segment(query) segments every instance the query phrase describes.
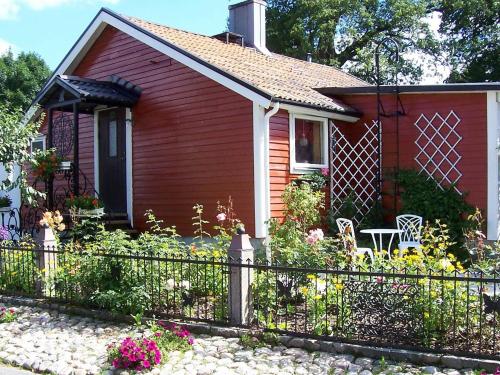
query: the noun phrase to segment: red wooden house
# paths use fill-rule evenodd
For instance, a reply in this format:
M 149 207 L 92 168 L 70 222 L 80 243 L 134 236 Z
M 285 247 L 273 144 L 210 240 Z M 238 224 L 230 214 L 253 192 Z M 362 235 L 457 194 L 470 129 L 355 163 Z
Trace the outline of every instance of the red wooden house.
M 384 111 L 394 111 L 394 87 L 382 87 L 379 97 L 375 87 L 335 68 L 270 53 L 265 46 L 265 1 L 251 0 L 230 6 L 230 31 L 214 36 L 205 36 L 175 29 L 101 9 L 57 68 L 36 99 L 48 114 L 37 147 L 56 147 L 64 158 L 72 162 L 71 190 L 80 193 L 84 184 L 92 185 L 111 212 L 122 213 L 131 226 L 140 230 L 145 228 L 144 211 L 151 209 L 168 224 L 176 225 L 182 235 L 191 235 L 192 205 L 204 203 L 207 214 L 215 216 L 216 202 L 232 197 L 238 215 L 246 225 L 247 231 L 259 239 L 266 236 L 266 220 L 282 215 L 280 196 L 286 184 L 298 175 L 319 168 L 329 168 L 332 179 L 332 202 L 342 199 L 348 189 L 356 190 L 361 213 L 373 201 L 380 168 L 413 167 L 431 175 L 442 175 L 462 192 L 468 191 L 469 202 L 487 210 L 489 239 L 497 238 L 499 205 L 498 192 L 499 84 L 412 86 L 399 87 L 398 110 L 405 108 L 400 116 L 379 118 L 379 103 L 384 103 Z

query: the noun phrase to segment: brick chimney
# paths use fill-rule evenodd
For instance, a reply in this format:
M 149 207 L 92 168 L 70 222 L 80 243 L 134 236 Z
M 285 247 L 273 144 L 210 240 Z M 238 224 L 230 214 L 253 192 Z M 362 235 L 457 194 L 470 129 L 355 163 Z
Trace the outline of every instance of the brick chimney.
M 229 30 L 230 32 L 243 35 L 245 43 L 254 47 L 261 52 L 266 54 L 270 53 L 266 47 L 266 19 L 265 15 L 267 4 L 265 0 L 248 0 L 229 6 Z

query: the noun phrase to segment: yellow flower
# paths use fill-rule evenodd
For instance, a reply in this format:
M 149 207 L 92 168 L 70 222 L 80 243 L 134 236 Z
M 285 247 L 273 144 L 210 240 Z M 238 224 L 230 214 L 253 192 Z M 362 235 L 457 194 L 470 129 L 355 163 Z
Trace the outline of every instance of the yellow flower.
M 307 295 L 308 293 L 308 288 L 306 287 L 301 287 L 300 290 L 302 294 Z
M 436 298 L 438 294 L 436 293 L 438 292 L 432 291 L 431 290 L 430 295 L 432 298 Z
M 419 279 L 418 282 L 419 285 L 426 285 L 429 281 L 429 279 L 427 278 L 423 278 L 425 279 Z
M 315 295 L 313 298 L 316 300 L 320 300 L 322 298 L 321 295 Z
M 306 277 L 310 280 L 314 281 L 314 279 L 315 281 L 317 277 L 316 276 L 312 274 L 308 274 Z
M 427 312 L 424 312 L 424 318 L 429 318 L 430 316 L 431 315 Z
M 335 286 L 336 289 L 340 291 L 340 289 L 341 291 L 344 287 L 342 283 L 336 283 Z

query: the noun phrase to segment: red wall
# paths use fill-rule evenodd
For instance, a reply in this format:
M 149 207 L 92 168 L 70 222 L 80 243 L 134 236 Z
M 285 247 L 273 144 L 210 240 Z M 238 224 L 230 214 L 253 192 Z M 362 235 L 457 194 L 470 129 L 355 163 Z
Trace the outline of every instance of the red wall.
M 453 94 L 445 93 L 443 94 L 401 94 L 401 100 L 407 115 L 399 117 L 399 158 L 400 168 L 418 168 L 414 159 L 418 152 L 415 141 L 419 134 L 414 123 L 423 112 L 429 119 L 437 112 L 446 117 L 452 109 L 461 120 L 457 130 L 463 138 L 457 146 L 457 152 L 463 157 L 457 165 L 463 175 L 460 179 L 457 188 L 466 193 L 468 202 L 483 209 L 487 207 L 487 192 L 486 188 L 487 172 L 486 98 L 485 94 L 469 93 Z M 283 206 L 280 198 L 285 185 L 298 176 L 290 174 L 289 151 L 289 114 L 285 111 L 279 111 L 270 121 L 271 202 L 272 217 L 282 217 Z M 365 130 L 363 123 L 370 123 L 377 118 L 377 104 L 375 95 L 352 95 L 339 98 L 363 113 L 362 119 L 355 123 L 333 121 L 353 144 L 357 141 Z M 394 169 L 397 164 L 397 143 L 395 118 L 382 118 L 383 169 Z M 384 108 L 388 114 L 396 110 L 394 96 L 382 96 Z M 386 194 L 384 201 L 385 207 L 392 209 L 394 205 L 394 197 Z M 392 195 L 394 185 L 385 183 L 384 190 Z
M 419 168 L 414 159 L 419 151 L 415 141 L 420 134 L 414 124 L 422 113 L 429 119 L 437 112 L 445 118 L 452 109 L 461 121 L 456 129 L 463 138 L 458 144 L 456 150 L 462 157 L 458 164 L 458 168 L 463 175 L 460 179 L 457 187 L 460 191 L 468 193 L 467 198 L 469 203 L 484 209 L 487 205 L 487 158 L 486 97 L 484 93 L 462 93 L 452 94 L 448 93 L 436 94 L 427 93 L 423 94 L 404 94 L 400 96 L 406 115 L 399 117 L 399 158 L 400 168 Z M 375 95 L 353 95 L 340 97 L 343 101 L 364 113 L 361 119 L 355 124 L 336 122 L 347 134 L 352 143 L 358 140 L 363 130 L 363 123 L 367 123 L 377 119 L 377 103 Z M 394 117 L 385 118 L 381 117 L 383 150 L 382 161 L 383 169 L 390 169 L 396 167 L 398 158 L 397 153 L 396 121 Z M 396 109 L 394 95 L 383 95 L 382 100 L 386 113 L 393 113 Z M 394 204 L 393 198 L 389 196 L 385 198 L 385 205 L 392 208 Z M 392 186 L 386 184 L 385 189 L 391 192 Z
M 108 26 L 76 69 L 73 74 L 87 78 L 107 79 L 111 74 L 115 74 L 140 86 L 143 90 L 140 100 L 133 109 L 133 168 L 134 222 L 138 229 L 145 229 L 144 211 L 152 208 L 159 219 L 163 219 L 167 225 L 176 225 L 181 235 L 192 235 L 191 219 L 193 215 L 192 206 L 197 203 L 204 204 L 206 216 L 211 222 L 215 221 L 217 201 L 227 202 L 228 196 L 232 196 L 237 215 L 245 224 L 249 233 L 254 233 L 252 103 L 239 95 L 112 27 Z M 80 166 L 88 176 L 93 178 L 93 117 L 88 117 L 80 123 Z

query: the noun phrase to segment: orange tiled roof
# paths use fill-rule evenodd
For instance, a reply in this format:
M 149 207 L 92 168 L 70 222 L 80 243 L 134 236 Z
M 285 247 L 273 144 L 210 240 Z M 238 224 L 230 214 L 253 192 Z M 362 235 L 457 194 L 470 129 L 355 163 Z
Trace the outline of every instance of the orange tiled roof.
M 269 55 L 264 54 L 253 48 L 245 47 L 232 43 L 226 43 L 220 40 L 207 36 L 184 31 L 153 23 L 133 17 L 123 16 L 128 20 L 139 27 L 176 46 L 196 57 L 259 90 L 277 99 L 318 107 L 328 110 L 341 111 L 351 110 L 346 105 L 339 101 L 319 93 L 313 88 L 329 87 L 369 86 L 366 82 L 333 67 L 296 59 L 273 53 Z

